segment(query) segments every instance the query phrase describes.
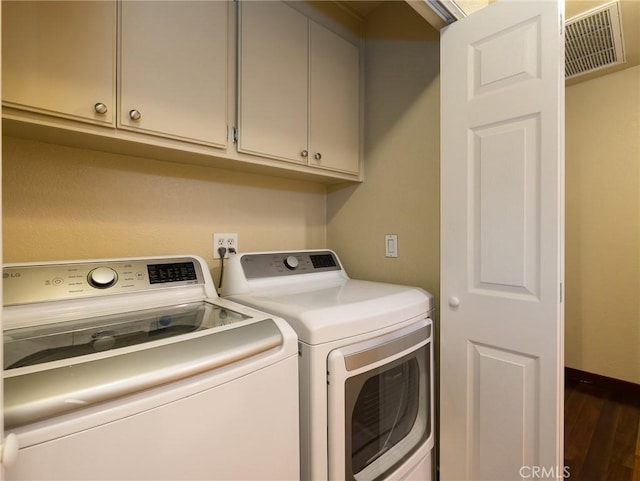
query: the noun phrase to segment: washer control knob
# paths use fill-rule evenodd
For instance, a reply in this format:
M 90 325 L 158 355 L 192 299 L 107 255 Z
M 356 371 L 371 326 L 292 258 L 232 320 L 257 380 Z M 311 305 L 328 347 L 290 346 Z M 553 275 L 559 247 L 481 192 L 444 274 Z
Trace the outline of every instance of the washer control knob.
M 106 267 L 99 267 L 92 270 L 88 275 L 88 280 L 89 284 L 96 288 L 103 289 L 108 288 L 112 286 L 116 283 L 117 279 L 117 273 L 113 269 Z
M 288 256 L 284 259 L 284 266 L 290 270 L 294 270 L 298 267 L 299 263 L 298 259 L 295 256 L 292 255 Z

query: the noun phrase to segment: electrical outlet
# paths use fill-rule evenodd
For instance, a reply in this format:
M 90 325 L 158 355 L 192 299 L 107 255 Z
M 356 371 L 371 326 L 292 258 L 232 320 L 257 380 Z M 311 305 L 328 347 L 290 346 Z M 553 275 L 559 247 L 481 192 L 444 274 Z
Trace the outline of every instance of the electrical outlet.
M 230 254 L 230 250 L 232 249 L 238 252 L 238 233 L 213 233 L 213 259 L 219 259 L 220 257 L 218 250 L 221 247 L 227 248 L 224 258 L 228 258 Z

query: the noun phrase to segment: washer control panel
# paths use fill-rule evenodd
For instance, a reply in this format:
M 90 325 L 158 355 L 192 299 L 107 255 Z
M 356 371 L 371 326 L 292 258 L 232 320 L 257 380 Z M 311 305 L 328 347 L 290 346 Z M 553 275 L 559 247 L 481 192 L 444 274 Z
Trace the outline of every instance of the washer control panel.
M 251 279 L 286 276 L 328 271 L 337 271 L 341 270 L 340 264 L 334 253 L 330 251 L 311 251 L 307 252 L 281 252 L 254 254 L 243 254 L 240 261 L 246 278 Z
M 187 257 L 116 261 L 76 262 L 65 264 L 54 264 L 8 266 L 3 268 L 3 300 L 5 306 L 37 302 L 80 298 L 156 289 L 168 287 L 201 284 L 205 282 L 200 264 L 195 258 Z

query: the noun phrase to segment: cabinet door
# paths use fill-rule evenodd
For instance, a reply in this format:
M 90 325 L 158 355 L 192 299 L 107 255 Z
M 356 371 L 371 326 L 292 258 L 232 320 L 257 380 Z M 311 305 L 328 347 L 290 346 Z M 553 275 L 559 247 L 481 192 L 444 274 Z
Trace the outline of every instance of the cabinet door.
M 309 164 L 319 167 L 348 172 L 357 173 L 359 169 L 359 151 L 360 99 L 359 90 L 360 76 L 358 47 L 320 25 L 310 21 L 310 123 Z
M 120 20 L 121 24 L 119 103 L 119 127 L 199 143 L 225 147 L 227 135 L 227 47 L 228 3 L 224 1 L 136 1 L 124 0 L 121 6 Z M 139 112 L 140 118 L 135 120 L 132 110 Z
M 308 69 L 308 19 L 282 2 L 266 2 L 242 1 L 240 5 L 239 84 L 239 151 L 287 160 L 306 163 L 307 139 L 308 114 L 307 101 Z
M 5 106 L 100 124 L 113 125 L 115 108 L 116 1 L 9 1 L 2 4 L 2 99 Z M 96 104 L 103 104 L 106 111 L 101 114 L 96 111 Z

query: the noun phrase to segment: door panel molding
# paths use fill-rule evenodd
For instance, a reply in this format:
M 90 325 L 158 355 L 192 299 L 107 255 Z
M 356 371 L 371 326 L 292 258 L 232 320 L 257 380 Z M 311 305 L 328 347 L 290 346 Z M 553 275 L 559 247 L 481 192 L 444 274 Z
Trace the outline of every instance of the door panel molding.
M 470 198 L 471 204 L 469 222 L 469 230 L 473 235 L 472 248 L 469 254 L 471 278 L 470 290 L 498 294 L 517 294 L 531 300 L 537 300 L 539 295 L 540 231 L 540 118 L 539 113 L 471 129 L 469 168 L 472 181 Z

